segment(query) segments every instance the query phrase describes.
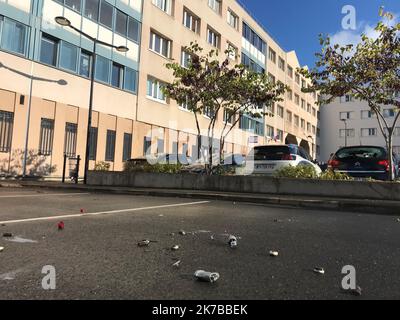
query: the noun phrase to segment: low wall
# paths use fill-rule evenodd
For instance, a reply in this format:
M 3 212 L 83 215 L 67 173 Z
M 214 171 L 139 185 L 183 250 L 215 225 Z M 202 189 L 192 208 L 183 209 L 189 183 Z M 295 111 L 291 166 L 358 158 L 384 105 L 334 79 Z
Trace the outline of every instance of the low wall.
M 270 177 L 254 176 L 212 176 L 189 174 L 169 174 L 147 173 L 102 172 L 90 171 L 88 175 L 88 184 L 99 186 L 120 186 L 138 188 L 186 189 L 191 190 L 217 191 L 224 192 L 246 193 L 313 196 L 364 199 L 385 200 L 400 201 L 400 183 L 375 182 L 359 181 L 332 181 L 297 179 L 279 179 Z

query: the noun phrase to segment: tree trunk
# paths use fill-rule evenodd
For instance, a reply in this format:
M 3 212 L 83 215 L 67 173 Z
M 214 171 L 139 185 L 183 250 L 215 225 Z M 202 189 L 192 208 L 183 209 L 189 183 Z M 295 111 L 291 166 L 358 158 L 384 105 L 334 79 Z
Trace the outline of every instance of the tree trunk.
M 387 145 L 388 151 L 389 169 L 389 177 L 390 181 L 395 181 L 395 170 L 393 160 L 393 128 L 388 128 L 389 130 Z

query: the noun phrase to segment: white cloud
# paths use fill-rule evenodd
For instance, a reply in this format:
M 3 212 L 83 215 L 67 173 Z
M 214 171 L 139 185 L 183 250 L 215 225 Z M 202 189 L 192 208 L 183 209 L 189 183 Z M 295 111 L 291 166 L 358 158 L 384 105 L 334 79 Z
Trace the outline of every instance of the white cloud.
M 338 44 L 342 46 L 350 44 L 357 45 L 361 40 L 361 34 L 366 34 L 370 38 L 376 39 L 379 34 L 375 29 L 375 25 L 370 23 L 361 22 L 357 28 L 357 30 L 342 30 L 330 36 L 332 45 Z M 399 15 L 395 15 L 393 20 L 383 19 L 383 20 L 387 25 L 392 26 L 399 22 Z

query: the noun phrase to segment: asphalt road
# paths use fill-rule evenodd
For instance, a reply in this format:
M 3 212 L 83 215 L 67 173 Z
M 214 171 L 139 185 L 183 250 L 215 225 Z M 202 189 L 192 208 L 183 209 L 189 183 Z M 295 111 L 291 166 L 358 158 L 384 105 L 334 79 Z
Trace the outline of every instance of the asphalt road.
M 270 299 L 400 299 L 400 224 L 396 217 L 390 216 L 272 207 L 251 204 L 187 199 L 144 197 L 121 195 L 38 192 L 34 190 L 0 188 L 0 246 L 5 248 L 0 254 L 0 299 Z M 362 288 L 362 297 L 356 297 L 341 290 L 342 268 L 347 264 L 356 267 L 357 284 Z M 56 271 L 56 290 L 42 289 L 42 268 L 46 265 L 54 266 Z M 193 274 L 198 269 L 218 272 L 221 278 L 214 284 L 195 281 Z M 7 231 L 22 239 L 36 242 L 13 242 L 1 236 Z M 237 249 L 231 249 L 227 244 L 229 233 L 239 237 Z M 137 247 L 137 242 L 143 239 L 155 240 L 146 248 Z M 325 275 L 313 273 L 314 267 L 324 267 Z M 275 258 L 269 256 L 269 250 L 278 250 L 279 256 Z M 66 228 L 59 232 L 56 225 L 62 220 Z M 181 248 L 176 252 L 169 249 L 175 244 Z M 179 269 L 171 265 L 181 259 Z M 179 230 L 186 230 L 186 236 L 179 235 Z

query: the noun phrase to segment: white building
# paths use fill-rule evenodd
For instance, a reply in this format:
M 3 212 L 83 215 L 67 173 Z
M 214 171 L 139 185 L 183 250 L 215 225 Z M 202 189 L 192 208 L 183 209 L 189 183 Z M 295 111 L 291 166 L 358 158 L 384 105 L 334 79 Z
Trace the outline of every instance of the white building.
M 377 118 L 370 110 L 367 103 L 362 101 L 356 100 L 350 96 L 344 96 L 335 100 L 332 104 L 321 106 L 321 117 L 320 150 L 319 157 L 319 161 L 327 161 L 332 153 L 336 152 L 340 147 L 344 147 L 347 141 L 347 146 L 360 145 L 368 145 L 385 146 L 385 141 L 380 129 Z M 394 152 L 400 154 L 400 121 L 395 131 L 393 140 Z M 384 114 L 389 126 L 393 124 L 394 119 L 396 112 L 392 107 L 384 107 Z

